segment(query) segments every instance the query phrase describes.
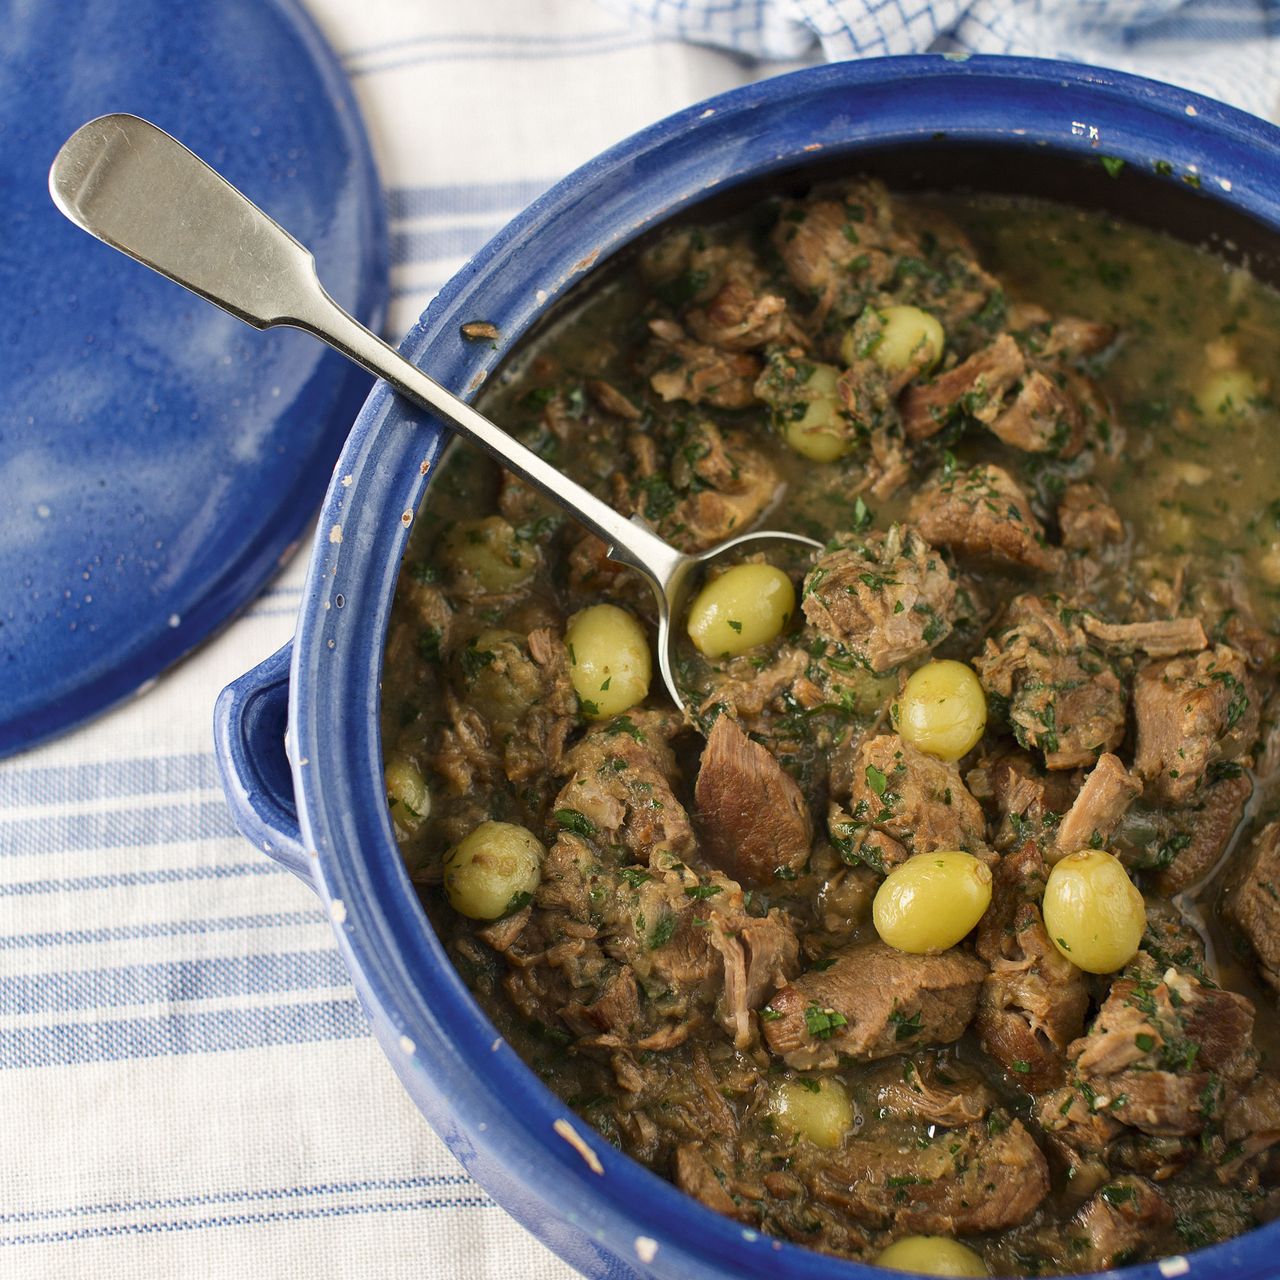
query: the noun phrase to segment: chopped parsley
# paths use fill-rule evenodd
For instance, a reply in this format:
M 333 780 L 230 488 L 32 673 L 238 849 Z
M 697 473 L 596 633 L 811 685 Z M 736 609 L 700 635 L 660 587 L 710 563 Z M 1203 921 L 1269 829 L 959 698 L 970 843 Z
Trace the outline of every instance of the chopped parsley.
M 828 1039 L 838 1029 L 847 1025 L 847 1020 L 843 1015 L 831 1008 L 824 1008 L 814 1000 L 805 1010 L 805 1023 L 809 1034 L 820 1039 Z
M 561 829 L 587 838 L 594 837 L 597 833 L 597 829 L 594 823 L 582 813 L 572 808 L 555 809 L 554 816 Z

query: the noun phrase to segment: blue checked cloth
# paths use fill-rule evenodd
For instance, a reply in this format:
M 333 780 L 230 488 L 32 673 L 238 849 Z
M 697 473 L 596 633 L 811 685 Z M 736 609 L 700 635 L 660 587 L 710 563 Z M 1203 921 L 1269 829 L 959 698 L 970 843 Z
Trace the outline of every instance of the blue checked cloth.
M 968 52 L 1066 58 L 1166 80 L 1272 119 L 1280 108 L 1277 59 L 1280 7 L 1274 0 L 601 0 L 605 7 L 656 32 L 730 49 L 757 59 L 798 59 L 819 51 L 828 60 L 924 52 Z
M 332 1277 L 565 1280 L 570 1271 L 504 1215 L 461 1170 L 411 1106 L 370 1037 L 324 920 L 308 891 L 236 835 L 215 777 L 209 719 L 217 691 L 290 638 L 300 597 L 304 552 L 238 621 L 137 700 L 65 738 L 0 765 L 0 1126 L 7 1158 L 0 1162 L 0 1277 L 188 1277 L 327 1280 Z M 399 336 L 470 253 L 551 182 L 622 136 L 697 99 L 810 60 L 932 49 L 1064 54 L 1164 77 L 1271 116 L 1275 110 L 1271 5 L 1250 0 L 975 0 L 490 0 L 478 5 L 425 0 L 308 0 L 311 11 L 343 59 L 364 110 L 388 193 L 393 239 L 391 338 Z

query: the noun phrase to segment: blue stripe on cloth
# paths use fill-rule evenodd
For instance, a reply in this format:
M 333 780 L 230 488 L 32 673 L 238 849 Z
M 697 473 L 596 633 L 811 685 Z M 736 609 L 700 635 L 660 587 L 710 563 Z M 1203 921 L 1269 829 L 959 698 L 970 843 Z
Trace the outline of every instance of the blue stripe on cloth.
M 0 1070 L 239 1050 L 284 1044 L 367 1037 L 368 1023 L 355 998 L 199 1013 L 172 1012 L 164 1016 L 8 1029 L 0 1032 Z
M 301 1208 L 249 1214 L 232 1214 L 216 1217 L 182 1219 L 29 1233 L 25 1235 L 0 1236 L 0 1246 L 59 1243 L 76 1240 L 170 1233 L 219 1227 L 252 1226 L 280 1222 L 345 1217 L 369 1213 L 468 1208 L 497 1209 L 496 1205 L 488 1196 L 480 1194 L 447 1198 L 434 1197 L 408 1201 L 389 1201 L 315 1208 Z
M 0 935 L 0 951 L 136 940 L 175 936 L 211 934 L 254 929 L 279 928 L 327 923 L 325 914 L 318 910 L 160 922 L 125 926 L 112 926 L 93 929 L 50 931 Z
M 595 42 L 615 40 L 630 33 L 626 27 L 621 29 L 592 32 L 562 32 L 539 34 L 478 32 L 458 34 L 443 34 L 429 33 L 349 50 L 343 56 L 346 63 L 382 52 L 392 52 L 420 45 L 433 44 L 444 46 L 462 44 L 482 45 L 501 44 L 527 46 L 548 46 L 585 45 Z
M 470 1178 L 462 1173 L 375 1178 L 277 1187 L 256 1188 L 242 1191 L 211 1192 L 184 1196 L 154 1198 L 32 1210 L 0 1214 L 0 1223 L 13 1224 L 26 1223 L 61 1217 L 84 1217 L 109 1213 L 125 1213 L 276 1200 L 295 1200 L 311 1196 L 347 1194 L 370 1191 L 390 1191 L 473 1186 Z
M 117 967 L 15 975 L 0 978 L 0 1015 L 22 1015 L 158 1003 L 180 1003 L 240 995 L 348 986 L 350 981 L 336 950 L 311 950 L 264 954 L 215 957 Z
M 0 807 L 59 802 L 70 799 L 118 797 L 214 788 L 220 784 L 213 753 L 190 753 L 173 755 L 32 768 L 8 767 L 0 772 Z
M 289 875 L 289 873 L 263 855 L 253 862 L 134 872 L 112 873 L 42 880 L 0 883 L 0 897 L 22 897 L 40 894 L 122 887 L 149 886 L 193 880 L 218 880 L 247 875 Z
M 543 180 L 519 180 L 479 183 L 405 186 L 391 188 L 386 195 L 391 219 L 403 219 L 434 215 L 450 215 L 520 210 L 553 184 L 554 178 Z
M 684 43 L 676 39 L 643 35 L 618 39 L 612 44 L 599 44 L 581 48 L 566 46 L 543 49 L 533 49 L 517 47 L 504 48 L 494 47 L 475 51 L 465 50 L 427 50 L 398 59 L 366 66 L 347 66 L 348 74 L 351 78 L 405 69 L 410 67 L 442 62 L 482 62 L 501 59 L 516 59 L 523 62 L 589 57 L 641 48 L 659 48 L 666 45 L 676 45 Z
M 233 837 L 238 834 L 224 800 L 212 800 L 183 805 L 146 807 L 112 812 L 49 815 L 0 823 L 0 857 L 22 856 L 72 852 L 98 852 L 110 848 L 130 848 L 168 844 L 199 839 Z
M 499 231 L 504 223 L 500 221 L 476 225 L 463 225 L 392 233 L 391 242 L 391 262 L 394 267 L 414 262 L 433 261 L 442 258 L 469 257 Z

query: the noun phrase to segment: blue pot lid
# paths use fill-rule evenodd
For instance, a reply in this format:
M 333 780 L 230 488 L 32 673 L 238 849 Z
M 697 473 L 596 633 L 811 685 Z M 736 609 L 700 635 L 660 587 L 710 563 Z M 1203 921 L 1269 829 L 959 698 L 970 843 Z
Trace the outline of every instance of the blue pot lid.
M 47 195 L 47 170 L 59 146 L 76 127 L 99 114 L 121 111 L 148 117 L 196 151 L 314 251 L 322 280 L 338 301 L 376 329 L 386 300 L 387 238 L 380 187 L 355 103 L 337 59 L 293 0 L 120 0 L 108 6 L 22 0 L 7 7 L 0 61 L 0 386 L 0 756 L 80 723 L 135 690 L 203 640 L 256 594 L 305 530 L 324 491 L 334 460 L 371 379 L 312 339 L 292 331 L 258 333 L 92 239 L 62 218 Z

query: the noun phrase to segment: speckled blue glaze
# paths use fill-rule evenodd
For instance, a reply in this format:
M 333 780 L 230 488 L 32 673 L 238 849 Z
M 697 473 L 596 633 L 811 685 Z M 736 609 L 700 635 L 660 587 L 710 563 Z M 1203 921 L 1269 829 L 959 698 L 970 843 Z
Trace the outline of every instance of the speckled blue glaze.
M 885 1273 L 766 1239 L 706 1210 L 619 1153 L 578 1120 L 523 1066 L 471 1000 L 429 928 L 397 855 L 382 794 L 377 707 L 383 641 L 400 555 L 444 438 L 440 429 L 378 387 L 357 420 L 325 502 L 295 642 L 224 692 L 217 713 L 220 760 L 236 818 L 246 834 L 309 879 L 328 908 L 342 950 L 383 1047 L 414 1100 L 474 1176 L 515 1216 L 564 1258 L 592 1277 L 726 1280 L 730 1277 L 877 1280 Z M 1280 232 L 1280 131 L 1210 101 L 1150 82 L 1059 63 L 1007 59 L 919 57 L 833 65 L 763 82 L 685 111 L 628 140 L 570 176 L 519 217 L 450 282 L 403 344 L 407 354 L 454 388 L 473 391 L 504 353 L 460 341 L 458 323 L 482 316 L 499 324 L 504 350 L 586 268 L 673 212 L 719 189 L 820 156 L 855 157 L 869 147 L 926 140 L 936 134 L 1008 145 L 1011 165 L 1039 146 L 1082 156 L 1102 150 L 1148 171 L 1156 157 L 1200 176 L 1205 201 L 1225 201 Z M 1130 1280 L 1164 1280 L 1179 1275 L 1259 1280 L 1276 1276 L 1280 1225 L 1190 1256 L 1125 1271 Z M 590 1162 L 553 1127 L 566 1119 L 592 1151 Z M 279 747 L 286 720 L 289 765 Z
M 142 114 L 182 140 L 312 248 L 329 291 L 367 323 L 380 324 L 386 295 L 387 239 L 380 188 L 352 94 L 336 58 L 294 0 L 118 0 L 105 4 L 20 0 L 5 5 L 0 57 L 0 385 L 0 756 L 71 726 L 134 691 L 187 651 L 255 595 L 306 527 L 324 491 L 333 461 L 370 382 L 367 377 L 299 332 L 258 333 L 88 237 L 59 214 L 48 196 L 47 171 L 60 144 L 85 120 L 114 110 Z

